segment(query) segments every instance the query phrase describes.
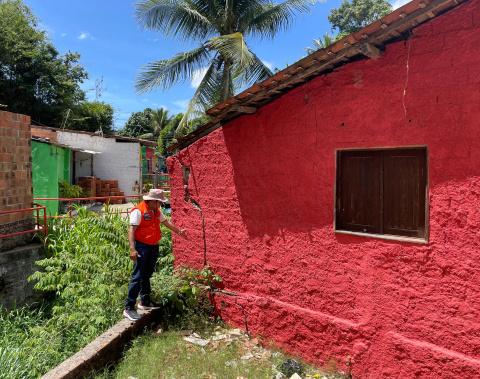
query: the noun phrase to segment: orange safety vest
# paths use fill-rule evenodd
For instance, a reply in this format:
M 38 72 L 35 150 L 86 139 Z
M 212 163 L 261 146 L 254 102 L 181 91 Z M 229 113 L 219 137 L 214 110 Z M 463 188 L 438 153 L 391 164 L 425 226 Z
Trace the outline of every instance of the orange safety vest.
M 132 210 L 138 209 L 141 213 L 141 222 L 137 227 L 135 231 L 135 239 L 146 244 L 153 245 L 157 244 L 161 240 L 160 217 L 160 210 L 151 210 L 147 205 L 145 201 L 143 201 L 134 208 Z

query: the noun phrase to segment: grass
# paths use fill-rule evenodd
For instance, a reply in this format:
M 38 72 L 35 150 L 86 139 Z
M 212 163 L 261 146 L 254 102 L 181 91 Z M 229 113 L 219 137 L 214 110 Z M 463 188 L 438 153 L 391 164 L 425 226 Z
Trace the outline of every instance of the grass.
M 288 358 L 293 358 L 276 351 L 268 350 L 259 345 L 256 339 L 252 340 L 246 336 L 234 341 L 223 340 L 213 341 L 203 348 L 183 340 L 184 335 L 180 330 L 164 333 L 155 338 L 151 333 L 146 333 L 135 340 L 131 348 L 126 352 L 123 360 L 115 367 L 101 373 L 94 374 L 93 379 L 124 379 L 128 378 L 149 379 L 169 378 L 182 379 L 236 379 L 240 377 L 251 379 L 271 379 L 278 373 L 277 368 Z M 301 363 L 304 368 L 301 378 L 347 378 L 347 376 L 334 372 L 323 371 L 316 367 L 303 362 L 297 357 L 293 357 L 296 361 Z M 207 340 L 215 334 L 209 329 L 199 335 Z M 215 333 L 220 334 L 229 333 L 225 328 Z

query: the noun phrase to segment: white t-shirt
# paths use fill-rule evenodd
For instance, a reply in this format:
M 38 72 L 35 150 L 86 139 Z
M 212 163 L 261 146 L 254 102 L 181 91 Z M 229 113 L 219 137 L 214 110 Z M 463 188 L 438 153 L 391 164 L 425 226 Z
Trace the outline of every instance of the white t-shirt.
M 130 214 L 130 225 L 137 226 L 140 224 L 141 220 L 141 211 L 137 209 L 134 209 Z M 167 220 L 166 218 L 160 210 L 158 211 L 159 215 L 160 223 L 161 223 Z

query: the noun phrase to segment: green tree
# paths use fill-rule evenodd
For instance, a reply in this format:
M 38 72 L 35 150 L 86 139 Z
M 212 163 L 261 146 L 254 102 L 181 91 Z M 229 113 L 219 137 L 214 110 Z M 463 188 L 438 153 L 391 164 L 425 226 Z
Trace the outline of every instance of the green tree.
M 139 112 L 135 112 L 130 116 L 125 125 L 121 130 L 117 132 L 117 135 L 129 137 L 136 138 L 143 134 L 151 133 L 153 132 L 152 125 L 152 114 L 153 110 L 151 108 L 147 108 L 144 110 Z
M 312 39 L 313 45 L 313 47 L 307 47 L 302 50 L 306 51 L 308 55 L 311 54 L 316 51 L 324 48 L 334 43 L 335 41 L 335 37 L 330 35 L 327 31 L 323 36 L 318 39 Z
M 264 0 L 140 0 L 135 5 L 135 15 L 138 25 L 145 30 L 153 30 L 178 40 L 199 43 L 198 47 L 188 51 L 176 54 L 173 58 L 160 60 L 144 65 L 137 77 L 135 88 L 140 93 L 158 89 L 166 90 L 193 77 L 205 69 L 205 73 L 178 127 L 183 129 L 187 122 L 214 104 L 221 102 L 234 95 L 234 88 L 240 88 L 246 85 L 251 85 L 272 75 L 271 71 L 247 46 L 245 37 L 261 39 L 274 37 L 278 32 L 283 31 L 292 26 L 296 12 L 305 13 L 310 12 L 310 5 L 319 0 L 287 0 L 279 4 Z
M 180 113 L 175 116 L 171 118 L 170 122 L 166 126 L 166 127 L 162 129 L 157 140 L 158 142 L 157 147 L 156 154 L 166 157 L 166 156 L 171 155 L 165 150 L 172 142 L 176 138 L 175 132 L 183 117 L 183 113 Z
M 152 131 L 145 134 L 140 135 L 139 138 L 153 140 L 157 140 L 162 130 L 168 125 L 172 118 L 172 116 L 169 116 L 169 111 L 163 108 L 158 108 L 155 110 L 151 110 L 150 115 L 150 127 Z
M 0 0 L 0 103 L 7 106 L 8 111 L 27 114 L 35 120 L 47 125 L 60 127 L 67 110 L 85 99 L 85 94 L 78 85 L 89 76 L 79 63 L 80 54 L 68 52 L 60 56 L 57 50 L 48 40 L 44 31 L 38 30 L 39 21 L 28 7 L 20 0 Z
M 183 128 L 179 128 L 180 123 L 185 115 L 180 113 L 175 116 L 171 118 L 168 124 L 162 130 L 159 135 L 158 140 L 158 145 L 156 154 L 166 157 L 172 154 L 168 152 L 167 153 L 166 148 L 173 143 L 177 142 L 177 138 L 184 136 L 188 134 L 194 130 L 208 122 L 208 117 L 204 115 L 202 117 L 198 117 L 188 122 Z
M 328 16 L 328 20 L 332 26 L 332 30 L 337 29 L 339 33 L 336 38 L 338 40 L 349 34 L 356 32 L 369 24 L 379 19 L 392 12 L 392 5 L 386 0 L 352 0 L 350 3 L 348 0 L 344 0 L 339 8 L 333 8 Z
M 112 106 L 104 102 L 96 101 L 91 102 L 85 101 L 74 107 L 72 114 L 65 118 L 65 123 L 67 129 L 87 131 L 88 132 L 94 132 L 101 131 L 105 134 L 113 134 L 114 130 L 113 126 L 114 122 L 114 110 Z

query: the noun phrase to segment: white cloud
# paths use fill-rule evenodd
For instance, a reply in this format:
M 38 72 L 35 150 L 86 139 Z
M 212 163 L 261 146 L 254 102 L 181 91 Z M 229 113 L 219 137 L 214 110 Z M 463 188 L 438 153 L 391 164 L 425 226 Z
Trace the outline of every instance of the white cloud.
M 190 84 L 191 87 L 194 88 L 198 88 L 204 76 L 208 69 L 207 67 L 200 69 L 195 71 L 192 76 L 192 80 Z
M 61 36 L 64 37 L 68 34 L 65 33 L 62 33 Z
M 81 33 L 78 37 L 78 39 L 82 40 L 87 39 L 93 39 L 93 37 L 91 37 L 91 34 L 87 32 L 81 32 Z
M 274 66 L 273 64 L 267 61 L 263 60 L 262 59 L 262 63 L 266 66 L 271 70 L 273 70 Z
M 182 109 L 182 111 L 183 113 L 186 109 L 190 101 L 190 99 L 186 99 L 182 100 L 172 101 L 171 103 Z
M 408 3 L 411 0 L 396 0 L 392 2 L 393 10 L 395 10 Z

